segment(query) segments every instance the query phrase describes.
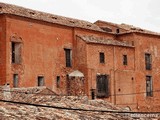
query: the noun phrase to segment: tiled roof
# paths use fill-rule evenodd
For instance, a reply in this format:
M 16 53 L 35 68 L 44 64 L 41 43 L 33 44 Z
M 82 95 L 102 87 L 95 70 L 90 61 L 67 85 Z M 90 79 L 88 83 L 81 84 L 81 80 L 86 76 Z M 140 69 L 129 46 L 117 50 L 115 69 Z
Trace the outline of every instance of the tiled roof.
M 82 28 L 92 30 L 104 32 L 102 29 L 101 29 L 96 25 L 92 23 L 86 21 L 75 19 L 64 17 L 60 16 L 47 13 L 42 12 L 29 9 L 13 5 L 2 3 L 0 3 L 0 14 L 8 14 L 15 15 L 19 16 L 33 19 L 47 22 L 63 25 L 67 26 L 74 27 Z
M 88 43 L 102 44 L 109 45 L 120 46 L 131 47 L 135 47 L 127 43 L 116 40 L 106 38 L 102 37 L 99 37 L 91 35 L 92 36 L 84 35 L 76 35 L 79 37 L 83 40 Z
M 142 28 L 131 25 L 125 24 L 123 23 L 118 25 L 119 27 L 124 29 L 128 31 L 126 32 L 131 32 L 140 33 L 149 34 L 156 35 L 160 35 L 160 33 L 151 31 L 150 30 L 142 29 Z
M 160 35 L 160 33 L 151 31 L 150 30 L 142 29 L 142 28 L 131 25 L 125 24 L 126 23 L 118 24 L 114 23 L 100 20 L 99 20 L 94 23 L 99 22 L 100 22 L 114 26 L 121 29 L 125 30 L 127 32 L 123 32 L 119 34 L 132 33 L 134 33 L 132 32 L 137 33 L 149 34 L 154 35 Z

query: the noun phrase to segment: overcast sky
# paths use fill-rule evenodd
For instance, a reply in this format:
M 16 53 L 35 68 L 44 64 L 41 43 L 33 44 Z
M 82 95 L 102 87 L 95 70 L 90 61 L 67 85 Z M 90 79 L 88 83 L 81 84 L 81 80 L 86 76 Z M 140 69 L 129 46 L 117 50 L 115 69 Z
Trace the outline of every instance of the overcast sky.
M 91 22 L 94 22 L 98 20 L 102 20 L 115 23 L 123 23 L 130 24 L 135 26 L 140 27 L 154 31 L 160 32 L 160 0 L 0 0 L 0 2 L 3 2 L 17 5 L 45 12 L 47 12 L 68 17 L 76 18 L 84 20 Z

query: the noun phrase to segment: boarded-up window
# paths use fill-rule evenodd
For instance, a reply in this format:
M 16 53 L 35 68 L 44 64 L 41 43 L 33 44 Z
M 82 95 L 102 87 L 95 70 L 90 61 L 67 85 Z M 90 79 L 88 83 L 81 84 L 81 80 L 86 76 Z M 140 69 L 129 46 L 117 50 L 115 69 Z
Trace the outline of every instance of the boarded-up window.
M 105 63 L 105 56 L 103 52 L 101 52 L 99 53 L 100 63 Z
M 42 76 L 38 76 L 38 86 L 44 86 L 44 77 Z
M 11 43 L 12 53 L 12 63 L 20 64 L 21 62 L 21 43 L 17 42 L 13 42 Z
M 153 77 L 149 76 L 146 76 L 146 96 L 153 96 L 153 90 L 152 83 L 152 79 L 151 78 Z
M 71 49 L 64 49 L 65 51 L 66 64 L 66 67 L 71 67 L 72 66 L 71 61 Z
M 18 74 L 13 74 L 13 87 L 18 87 Z
M 109 80 L 107 79 L 109 79 L 108 75 L 98 75 L 97 78 L 97 97 L 109 97 Z
M 145 55 L 145 64 L 146 70 L 151 70 L 152 66 L 151 61 L 151 54 L 147 53 Z
M 127 65 L 127 61 L 128 63 L 127 59 L 127 55 L 123 55 L 123 65 Z

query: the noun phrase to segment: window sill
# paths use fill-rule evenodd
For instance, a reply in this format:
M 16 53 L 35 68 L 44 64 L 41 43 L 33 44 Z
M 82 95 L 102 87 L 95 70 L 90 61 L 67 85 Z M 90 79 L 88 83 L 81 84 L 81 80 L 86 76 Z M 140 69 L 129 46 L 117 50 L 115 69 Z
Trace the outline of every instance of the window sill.
M 146 96 L 146 99 L 152 99 L 154 97 L 152 96 Z
M 21 65 L 23 63 L 10 63 L 13 65 Z

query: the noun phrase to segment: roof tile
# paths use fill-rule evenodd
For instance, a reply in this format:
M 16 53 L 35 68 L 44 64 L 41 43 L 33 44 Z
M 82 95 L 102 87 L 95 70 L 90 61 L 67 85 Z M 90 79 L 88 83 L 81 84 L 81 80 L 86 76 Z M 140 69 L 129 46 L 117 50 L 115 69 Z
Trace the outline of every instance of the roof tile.
M 102 44 L 109 45 L 120 46 L 131 47 L 135 47 L 127 43 L 112 39 L 105 38 L 103 37 L 99 37 L 91 35 L 90 36 L 88 35 L 76 35 L 79 37 L 83 40 L 88 43 Z
M 92 30 L 104 32 L 102 29 L 101 29 L 96 25 L 92 23 L 86 21 L 64 17 L 47 13 L 42 12 L 29 9 L 13 5 L 2 3 L 0 3 L 0 14 L 8 14 L 15 15 L 28 18 L 39 20 L 52 23 L 63 25 L 67 26 L 74 27 L 82 28 Z

